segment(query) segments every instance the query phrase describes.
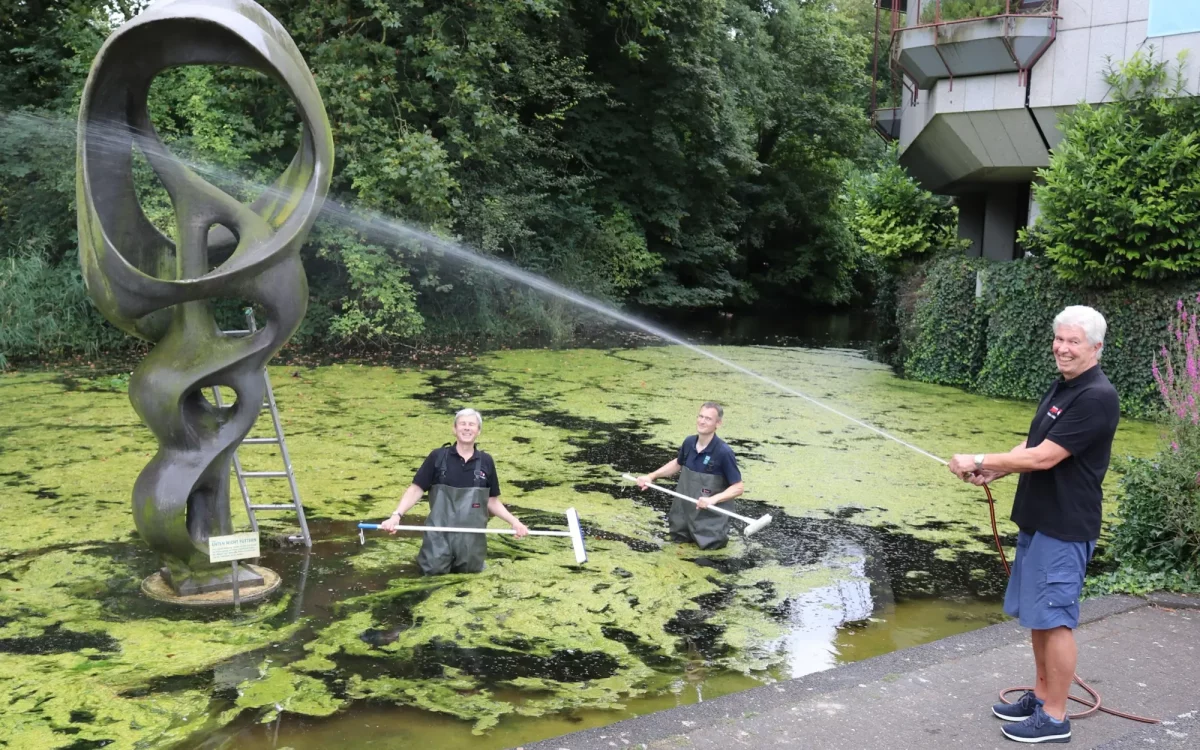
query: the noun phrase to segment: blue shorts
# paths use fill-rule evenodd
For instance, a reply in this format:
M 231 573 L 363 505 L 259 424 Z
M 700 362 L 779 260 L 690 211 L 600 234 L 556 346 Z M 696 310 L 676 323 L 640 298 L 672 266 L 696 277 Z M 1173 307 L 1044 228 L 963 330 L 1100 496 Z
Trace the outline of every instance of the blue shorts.
M 1018 534 L 1017 549 L 1005 595 L 1004 612 L 1020 621 L 1020 626 L 1035 630 L 1047 630 L 1059 627 L 1077 628 L 1079 616 L 1079 600 L 1087 565 L 1095 549 L 1096 541 L 1084 542 L 1063 541 L 1039 532 L 1030 535 L 1023 531 Z

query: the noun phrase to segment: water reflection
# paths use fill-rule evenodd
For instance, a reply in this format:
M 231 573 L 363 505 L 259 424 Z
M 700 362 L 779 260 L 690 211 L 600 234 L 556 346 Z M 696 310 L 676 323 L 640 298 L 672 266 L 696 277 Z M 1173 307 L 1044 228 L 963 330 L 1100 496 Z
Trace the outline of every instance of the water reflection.
M 814 589 L 788 601 L 788 632 L 779 644 L 787 654 L 786 677 L 795 678 L 836 666 L 841 655 L 837 645 L 839 629 L 848 623 L 867 621 L 877 609 L 894 607 L 890 587 L 879 587 L 886 592 L 887 599 L 877 599 L 872 596 L 872 580 L 867 577 L 867 552 L 849 541 L 828 564 L 846 568 L 851 576 L 847 579 L 840 579 L 831 585 Z

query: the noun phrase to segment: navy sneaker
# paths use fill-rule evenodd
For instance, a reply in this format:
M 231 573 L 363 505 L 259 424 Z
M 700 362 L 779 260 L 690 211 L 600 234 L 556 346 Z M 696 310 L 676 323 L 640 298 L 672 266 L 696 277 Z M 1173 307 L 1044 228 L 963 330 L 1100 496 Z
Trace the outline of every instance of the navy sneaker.
M 1039 703 L 1033 715 L 1018 723 L 1005 725 L 1000 729 L 1008 739 L 1025 743 L 1069 743 L 1071 738 L 1070 721 L 1065 717 L 1061 723 L 1052 720 Z
M 1037 707 L 1042 705 L 1042 701 L 1036 697 L 1033 691 L 1025 691 L 1015 702 L 1011 703 L 1000 702 L 993 705 L 992 710 L 994 715 L 998 718 L 1005 721 L 1021 721 L 1033 715 Z

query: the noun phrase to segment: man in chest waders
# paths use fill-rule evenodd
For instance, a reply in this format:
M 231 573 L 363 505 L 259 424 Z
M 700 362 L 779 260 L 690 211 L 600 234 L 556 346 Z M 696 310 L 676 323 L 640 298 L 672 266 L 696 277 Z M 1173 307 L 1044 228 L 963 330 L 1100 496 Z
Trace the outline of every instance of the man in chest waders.
M 672 542 L 694 542 L 702 549 L 720 549 L 728 542 L 729 517 L 706 509 L 710 506 L 735 498 L 743 494 L 743 483 L 732 449 L 715 434 L 722 422 L 723 408 L 715 402 L 705 402 L 697 417 L 697 433 L 684 440 L 677 457 L 650 474 L 638 477 L 638 485 L 643 490 L 656 479 L 682 473 L 676 491 L 698 500 L 697 505 L 675 498 L 668 515 L 669 531 Z
M 492 457 L 476 447 L 475 442 L 481 429 L 482 417 L 475 409 L 463 409 L 456 414 L 454 424 L 455 444 L 436 449 L 427 456 L 391 517 L 381 524 L 381 528 L 394 534 L 404 514 L 418 502 L 427 490 L 430 494 L 430 510 L 425 526 L 486 528 L 490 513 L 509 523 L 518 539 L 528 534 L 528 528 L 512 515 L 500 501 L 499 483 Z M 424 576 L 451 573 L 475 573 L 483 571 L 486 553 L 486 534 L 425 532 L 417 562 Z

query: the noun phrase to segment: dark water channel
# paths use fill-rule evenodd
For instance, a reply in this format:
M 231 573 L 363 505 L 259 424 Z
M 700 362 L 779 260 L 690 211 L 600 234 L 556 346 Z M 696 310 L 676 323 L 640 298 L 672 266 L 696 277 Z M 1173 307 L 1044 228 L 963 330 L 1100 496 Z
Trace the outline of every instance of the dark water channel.
M 626 701 L 624 710 L 576 710 L 544 717 L 507 717 L 483 736 L 471 735 L 471 723 L 413 708 L 360 700 L 327 719 L 285 713 L 264 725 L 252 711 L 193 747 L 212 748 L 292 748 L 300 750 L 334 747 L 402 748 L 417 745 L 433 748 L 505 748 L 662 709 L 697 702 L 782 679 L 791 678 L 973 629 L 1002 620 L 997 601 L 1004 574 L 996 561 L 985 554 L 947 562 L 935 556 L 936 546 L 894 530 L 866 528 L 844 518 L 797 518 L 775 510 L 775 521 L 743 558 L 697 558 L 695 563 L 726 572 L 752 567 L 768 556 L 791 565 L 813 564 L 830 558 L 851 559 L 857 575 L 784 602 L 772 615 L 787 626 L 779 647 L 788 654 L 784 664 L 753 676 L 710 668 L 710 660 L 720 655 L 720 628 L 707 622 L 710 615 L 724 605 L 721 592 L 700 599 L 701 609 L 681 611 L 666 629 L 678 638 L 680 657 L 655 666 L 672 677 L 667 688 Z M 313 531 L 318 542 L 311 553 L 275 548 L 261 562 L 282 573 L 293 598 L 286 617 L 310 623 L 292 642 L 271 649 L 269 656 L 275 663 L 303 657 L 299 646 L 321 627 L 337 619 L 337 604 L 351 596 L 386 591 L 389 579 L 417 574 L 409 565 L 365 575 L 349 566 L 350 557 L 361 552 L 352 524 L 316 522 Z M 522 676 L 574 681 L 606 678 L 615 666 L 601 654 L 556 654 L 550 658 L 515 655 L 510 651 L 448 647 L 415 652 L 400 668 L 407 676 L 433 676 L 445 665 L 465 670 L 488 684 Z M 263 653 L 244 654 L 211 674 L 155 689 L 183 689 L 211 679 L 215 697 L 233 701 L 239 679 L 252 679 Z M 325 677 L 335 695 L 342 691 L 345 673 L 398 672 L 365 659 L 337 658 L 339 671 Z M 358 637 L 375 646 L 386 644 L 395 633 L 367 629 Z M 403 628 L 408 602 L 397 602 L 388 619 Z M 520 703 L 522 695 L 494 686 L 495 695 Z
M 430 413 L 451 414 L 465 394 L 486 394 L 488 419 L 523 426 L 510 438 L 523 452 L 554 464 L 549 472 L 535 467 L 507 483 L 516 489 L 505 503 L 531 527 L 557 528 L 563 519 L 536 506 L 538 494 L 605 502 L 657 525 L 619 526 L 613 511 L 581 513 L 586 536 L 598 546 L 583 595 L 604 604 L 628 577 L 658 578 L 664 569 L 684 582 L 677 588 L 640 588 L 671 603 L 650 619 L 601 620 L 603 636 L 572 640 L 507 628 L 503 639 L 461 641 L 433 636 L 439 623 L 422 622 L 419 611 L 461 612 L 496 592 L 496 575 L 483 591 L 480 578 L 423 585 L 409 556 L 380 554 L 390 540 L 377 536 L 360 545 L 354 522 L 309 515 L 314 545 L 311 552 L 265 540 L 262 564 L 282 574 L 283 586 L 268 605 L 243 611 L 178 609 L 145 598 L 136 585 L 156 565 L 139 541 L 45 547 L 16 555 L 75 554 L 133 572 L 103 591 L 100 622 L 162 621 L 217 631 L 220 620 L 237 624 L 221 637 L 235 643 L 238 634 L 266 622 L 287 637 L 246 641 L 256 649 L 189 672 L 139 682 L 119 697 L 163 701 L 196 692 L 211 721 L 174 748 L 314 750 L 318 748 L 506 748 L 811 673 L 999 622 L 1003 571 L 995 555 L 961 548 L 986 549 L 992 540 L 975 536 L 977 527 L 930 511 L 922 525 L 903 527 L 858 516 L 889 501 L 848 493 L 825 511 L 788 508 L 752 499 L 739 500 L 735 510 L 751 517 L 771 513 L 774 522 L 749 540 L 712 554 L 665 543 L 662 525 L 670 498 L 613 482 L 613 469 L 647 472 L 663 462 L 661 434 L 677 429 L 660 416 L 638 417 L 632 411 L 601 412 L 557 398 L 559 390 L 536 387 L 538 378 L 562 378 L 558 363 L 532 375 L 504 378 L 482 358 L 427 372 L 399 398 Z M 747 356 L 786 346 L 862 349 L 874 334 L 869 316 L 850 313 L 795 320 L 710 316 L 666 323 L 690 338 L 748 346 Z M 558 696 L 528 684 L 591 685 L 609 680 L 646 689 L 610 708 L 566 708 L 502 714 L 497 724 L 475 735 L 473 721 L 448 715 L 447 707 L 485 697 L 520 709 Z M 0 638 L 0 654 L 51 656 L 85 651 L 98 663 L 124 646 L 102 631 L 52 626 Z M 242 701 L 238 700 L 285 667 L 342 707 L 324 718 Z M 810 423 L 729 437 L 739 457 L 763 467 L 805 445 Z M 432 711 L 354 692 L 363 680 L 403 682 L 424 691 L 447 685 Z M 622 372 L 652 367 L 627 350 L 611 350 L 601 364 Z M 339 634 L 325 667 L 299 666 L 330 633 Z M 741 659 L 738 628 L 764 626 L 753 657 Z M 565 584 L 562 567 L 549 558 L 535 572 L 537 585 Z M 343 394 L 304 383 L 307 396 L 336 413 Z M 591 400 L 612 382 L 603 373 L 562 387 L 585 388 Z M 373 495 L 354 491 L 337 508 L 372 507 Z M 69 731 L 98 724 L 83 710 L 71 713 Z M 488 560 L 508 554 L 524 555 L 496 539 Z M 494 619 L 454 621 L 493 634 Z M 549 434 L 562 441 L 552 455 L 538 451 Z M 69 748 L 103 747 L 107 740 L 81 740 Z M 13 487 L 31 484 L 29 475 L 12 475 Z M 955 531 L 952 542 L 927 531 Z M 383 368 L 371 384 L 390 383 Z M 739 609 L 754 609 L 753 617 L 738 619 Z M 37 489 L 49 502 L 56 489 Z
M 780 602 L 768 613 L 783 633 L 773 647 L 786 656 L 768 669 L 749 674 L 713 666 L 728 650 L 715 615 L 731 603 L 732 591 L 724 588 L 695 600 L 700 609 L 683 609 L 664 628 L 677 639 L 675 655 L 638 654 L 665 679 L 651 692 L 624 701 L 624 709 L 575 709 L 537 717 L 508 715 L 481 736 L 472 734 L 470 722 L 393 703 L 358 700 L 326 719 L 286 713 L 260 724 L 260 715 L 248 711 L 197 745 L 204 748 L 400 748 L 418 745 L 433 748 L 505 748 L 815 672 L 987 625 L 1004 619 L 998 605 L 1004 573 L 995 555 L 966 552 L 943 556 L 943 545 L 917 538 L 894 526 L 867 526 L 854 522 L 855 509 L 827 513 L 827 517 L 793 516 L 777 507 L 742 501 L 738 511 L 754 517 L 770 512 L 775 520 L 737 557 L 697 554 L 694 563 L 725 575 L 772 564 L 795 568 L 830 565 L 849 569 L 852 574 Z M 270 658 L 279 664 L 305 656 L 300 645 L 343 615 L 338 604 L 351 597 L 387 590 L 389 580 L 418 575 L 413 564 L 363 574 L 351 566 L 352 556 L 362 553 L 352 523 L 315 521 L 312 535 L 318 542 L 310 554 L 275 548 L 261 562 L 281 573 L 292 597 L 287 617 L 309 623 L 292 641 L 271 650 Z M 602 679 L 612 674 L 617 664 L 603 653 L 555 653 L 549 656 L 519 655 L 508 643 L 504 649 L 463 649 L 444 644 L 414 651 L 404 663 L 383 665 L 367 657 L 336 656 L 337 669 L 323 677 L 333 696 L 344 696 L 346 676 L 436 677 L 446 665 L 473 676 L 498 698 L 520 704 L 526 697 L 500 683 L 518 676 L 569 682 Z M 548 426 L 575 430 L 590 437 L 572 440 L 574 461 L 597 468 L 595 481 L 574 484 L 574 491 L 604 492 L 666 512 L 670 499 L 605 482 L 600 467 L 625 466 L 637 471 L 651 470 L 645 422 L 609 424 L 556 410 L 514 387 L 502 398 L 508 410 L 490 409 L 489 416 L 517 415 Z M 709 317 L 674 326 L 690 336 L 725 343 L 861 348 L 875 333 L 869 315 L 811 316 L 802 327 L 779 319 Z M 426 594 L 392 600 L 384 617 L 389 627 L 366 629 L 357 636 L 372 647 L 387 646 L 402 629 L 413 626 L 410 611 Z M 432 375 L 426 399 L 443 409 L 452 405 L 454 394 L 487 373 L 467 368 L 445 382 Z M 233 700 L 230 674 L 252 678 L 263 653 L 240 656 L 223 678 L 213 675 L 215 695 Z M 587 536 L 624 544 L 635 553 L 656 554 L 660 546 L 585 525 Z M 638 649 L 634 635 L 610 628 L 604 635 Z M 534 510 L 512 508 L 532 526 L 540 520 Z M 736 445 L 739 455 L 754 456 L 755 444 Z M 529 492 L 548 485 L 541 479 L 520 488 Z

